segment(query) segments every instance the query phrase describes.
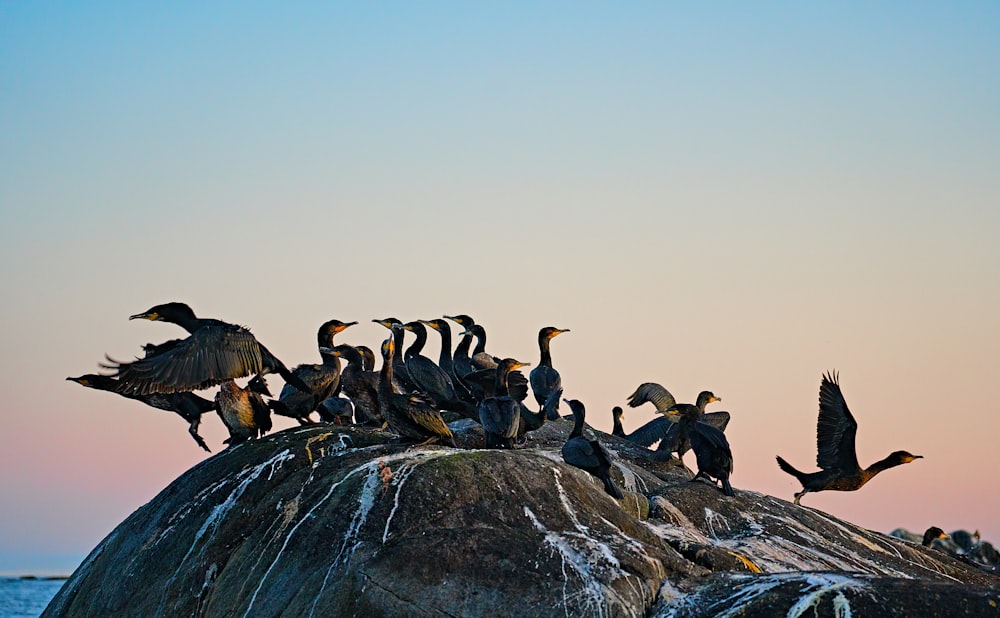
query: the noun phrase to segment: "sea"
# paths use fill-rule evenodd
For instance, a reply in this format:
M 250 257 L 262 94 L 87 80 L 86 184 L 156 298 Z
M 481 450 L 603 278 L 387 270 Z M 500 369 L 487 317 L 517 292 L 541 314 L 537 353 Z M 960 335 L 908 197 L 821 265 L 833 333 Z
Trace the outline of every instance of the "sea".
M 0 577 L 0 617 L 7 618 L 34 618 L 39 617 L 51 600 L 66 581 L 65 578 L 17 577 Z

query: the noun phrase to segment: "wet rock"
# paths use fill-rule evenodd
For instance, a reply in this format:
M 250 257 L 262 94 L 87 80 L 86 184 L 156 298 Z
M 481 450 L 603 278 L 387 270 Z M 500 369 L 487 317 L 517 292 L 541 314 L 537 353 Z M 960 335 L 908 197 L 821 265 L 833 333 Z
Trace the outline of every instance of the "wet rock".
M 737 610 L 746 615 L 773 615 L 779 607 L 833 615 L 843 609 L 870 616 L 879 607 L 912 614 L 916 603 L 938 598 L 971 611 L 992 611 L 998 579 L 934 551 L 858 527 L 815 510 L 746 490 L 729 499 L 707 483 L 689 483 L 690 471 L 676 464 L 651 462 L 633 444 L 596 432 L 617 460 L 612 472 L 627 498 L 615 502 L 588 473 L 564 464 L 559 453 L 572 424 L 557 420 L 530 434 L 525 448 L 511 451 L 478 450 L 482 434 L 474 423 L 459 421 L 451 425 L 460 448 L 401 445 L 380 430 L 322 425 L 298 427 L 228 449 L 192 468 L 120 525 L 98 546 L 53 599 L 44 616 L 548 616 L 710 616 Z

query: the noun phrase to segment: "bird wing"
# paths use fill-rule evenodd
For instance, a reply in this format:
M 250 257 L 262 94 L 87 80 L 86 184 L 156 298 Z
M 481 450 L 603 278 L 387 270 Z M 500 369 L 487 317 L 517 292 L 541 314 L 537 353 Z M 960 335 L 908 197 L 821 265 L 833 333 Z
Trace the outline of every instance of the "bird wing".
M 234 325 L 220 324 L 203 327 L 185 339 L 179 341 L 163 351 L 129 363 L 115 363 L 107 367 L 116 370 L 115 376 L 120 380 L 119 392 L 134 394 L 167 393 L 205 389 L 230 379 L 242 377 L 261 371 L 261 356 L 256 339 L 248 330 Z
M 478 407 L 479 417 L 484 430 L 504 438 L 511 438 L 516 436 L 520 420 L 520 407 L 517 402 L 508 397 L 501 397 L 487 399 L 481 402 Z
M 261 435 L 272 429 L 272 422 L 270 414 L 270 409 L 268 405 L 260 395 L 256 393 L 250 393 L 249 397 L 251 406 L 253 411 L 253 418 L 254 424 Z
M 561 388 L 561 377 L 558 371 L 549 366 L 541 365 L 531 370 L 529 374 L 530 387 L 538 404 L 542 405 L 553 391 Z
M 665 417 L 661 416 L 652 420 L 641 426 L 625 437 L 632 442 L 647 447 L 658 441 L 663 439 L 667 434 L 671 427 L 677 425 Z
M 716 428 L 724 432 L 730 420 L 730 414 L 726 411 L 717 411 L 703 414 L 699 420 Z
M 649 402 L 653 403 L 658 411 L 666 410 L 677 403 L 669 391 L 657 383 L 648 382 L 639 385 L 633 394 L 629 396 L 628 406 L 633 407 L 638 407 L 644 403 Z
M 508 395 L 513 399 L 520 402 L 525 400 L 528 395 L 528 380 L 520 370 L 513 370 L 508 373 L 507 381 L 508 391 Z
M 591 442 L 581 436 L 577 436 L 568 440 L 562 448 L 561 453 L 565 462 L 569 464 L 583 469 L 592 468 L 597 468 L 601 463 L 599 456 L 596 452 Z
M 840 388 L 837 375 L 828 373 L 823 376 L 819 396 L 819 413 L 817 425 L 817 463 L 820 468 L 826 470 L 855 470 L 859 468 L 855 447 L 857 423 L 849 410 Z
M 434 435 L 452 437 L 451 431 L 443 420 L 439 412 L 430 405 L 426 399 L 418 395 L 410 395 L 408 398 L 409 410 L 408 410 L 410 418 L 416 423 Z

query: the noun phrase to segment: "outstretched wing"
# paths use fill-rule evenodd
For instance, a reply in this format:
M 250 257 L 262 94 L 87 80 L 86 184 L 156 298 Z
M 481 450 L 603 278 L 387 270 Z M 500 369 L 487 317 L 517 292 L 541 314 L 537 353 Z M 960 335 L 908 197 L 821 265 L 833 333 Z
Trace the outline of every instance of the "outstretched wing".
M 837 373 L 828 373 L 823 376 L 820 388 L 819 399 L 819 413 L 817 425 L 817 463 L 820 468 L 826 470 L 855 470 L 859 467 L 855 447 L 857 423 L 849 410 L 840 388 Z
M 153 393 L 170 393 L 204 389 L 230 379 L 237 378 L 260 372 L 262 368 L 261 356 L 257 341 L 248 330 L 233 325 L 212 325 L 200 329 L 187 338 L 179 341 L 162 351 L 128 363 L 114 363 L 106 367 L 116 370 L 114 375 L 120 382 L 118 393 L 142 395 Z
M 721 431 L 725 431 L 731 417 L 727 411 L 718 411 L 703 414 L 699 420 L 720 430 Z
M 626 437 L 631 442 L 647 447 L 658 441 L 663 439 L 667 434 L 671 427 L 677 425 L 665 417 L 661 416 L 652 420 L 638 428 Z
M 648 382 L 639 385 L 633 394 L 628 397 L 628 405 L 631 407 L 637 407 L 647 402 L 653 403 L 657 411 L 662 411 L 667 409 L 676 404 L 676 401 L 670 392 L 662 386 L 656 383 Z

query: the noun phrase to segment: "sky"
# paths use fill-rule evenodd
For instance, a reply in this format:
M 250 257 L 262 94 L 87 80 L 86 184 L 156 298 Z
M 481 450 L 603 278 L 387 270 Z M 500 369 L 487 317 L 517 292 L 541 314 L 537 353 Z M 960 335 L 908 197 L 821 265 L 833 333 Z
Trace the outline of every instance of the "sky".
M 179 327 L 126 319 L 162 301 L 186 301 L 198 314 L 247 325 L 287 365 L 318 361 L 315 330 L 326 319 L 358 320 L 338 341 L 377 346 L 386 333 L 372 318 L 425 319 L 466 312 L 487 328 L 490 353 L 538 363 L 537 331 L 548 325 L 571 329 L 551 344 L 567 395 L 585 402 L 591 426 L 610 431 L 612 410 L 642 382 L 659 382 L 683 402 L 712 389 L 733 417 L 727 432 L 735 458 L 733 486 L 789 499 L 801 487 L 774 464 L 777 453 L 804 471 L 815 470 L 817 395 L 822 372 L 837 369 L 844 395 L 859 424 L 857 451 L 862 466 L 902 448 L 925 458 L 882 474 L 859 491 L 808 494 L 803 503 L 873 530 L 979 529 L 984 539 L 1000 544 L 999 407 L 995 390 L 1000 348 L 1000 78 L 1000 6 L 994 3 L 567 3 L 234 3 L 147 5 L 94 2 L 0 4 L 0 431 L 0 573 L 68 573 L 120 522 L 208 454 L 196 447 L 180 417 L 64 380 L 96 370 L 105 353 L 127 359 L 144 343 L 179 337 Z M 206 415 L 201 433 L 217 453 L 226 434 L 217 416 Z M 627 431 L 655 417 L 649 405 L 625 412 Z

